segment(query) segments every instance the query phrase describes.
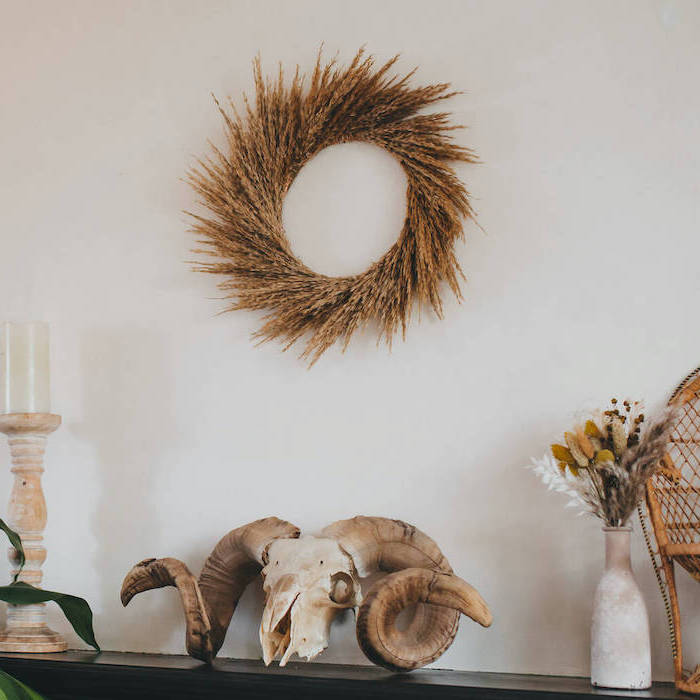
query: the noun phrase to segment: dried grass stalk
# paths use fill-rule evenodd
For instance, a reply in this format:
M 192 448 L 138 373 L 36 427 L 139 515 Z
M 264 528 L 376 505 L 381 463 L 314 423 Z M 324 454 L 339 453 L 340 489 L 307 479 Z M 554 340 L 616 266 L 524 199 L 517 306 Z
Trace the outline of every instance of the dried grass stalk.
M 455 240 L 463 236 L 462 219 L 475 217 L 466 190 L 449 164 L 454 161 L 477 162 L 473 151 L 452 143 L 447 113 L 417 114 L 420 109 L 453 95 L 448 84 L 409 87 L 412 72 L 402 78 L 391 73 L 396 57 L 379 68 L 360 50 L 348 67 L 338 67 L 333 59 L 323 65 L 320 51 L 310 81 L 297 70 L 290 85 L 286 85 L 281 67 L 276 81 L 264 80 L 259 60 L 254 61 L 255 103 L 245 102 L 245 115 L 239 115 L 229 98 L 227 110 L 216 102 L 226 125 L 227 147 L 224 152 L 217 149 L 190 171 L 187 178 L 210 213 L 207 217 L 194 215 L 194 230 L 202 247 L 196 250 L 217 260 L 198 264 L 199 270 L 225 276 L 219 285 L 231 302 L 226 310 L 247 309 L 269 310 L 264 323 L 255 336 L 262 341 L 280 339 L 287 348 L 301 338 L 307 339 L 302 356 L 313 364 L 337 339 L 346 347 L 352 334 L 375 318 L 388 345 L 399 328 L 404 336 L 414 302 L 429 304 L 441 318 L 440 284 L 444 281 L 460 299 L 459 277 L 464 277 L 453 250 Z M 332 278 L 312 271 L 293 254 L 282 224 L 283 198 L 303 165 L 326 146 L 352 141 L 365 141 L 386 149 L 398 159 L 407 177 L 407 217 L 396 243 L 362 274 Z

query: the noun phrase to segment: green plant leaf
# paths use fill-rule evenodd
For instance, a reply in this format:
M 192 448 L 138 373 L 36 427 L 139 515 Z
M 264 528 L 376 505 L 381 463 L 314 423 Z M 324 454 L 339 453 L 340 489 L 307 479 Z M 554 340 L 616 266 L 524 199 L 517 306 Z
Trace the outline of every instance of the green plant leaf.
M 16 582 L 19 574 L 25 564 L 25 555 L 20 535 L 13 530 L 0 518 L 0 530 L 5 532 L 12 546 L 17 550 L 19 557 L 19 564 L 17 572 L 14 577 L 13 581 Z
M 1 670 L 0 671 L 0 700 L 46 700 L 44 697 L 18 680 Z
M 99 652 L 100 648 L 95 639 L 92 622 L 93 616 L 89 604 L 82 598 L 67 594 L 43 590 L 21 581 L 5 586 L 0 586 L 0 600 L 17 605 L 27 605 L 50 601 L 56 602 L 60 607 L 75 631 L 84 641 Z

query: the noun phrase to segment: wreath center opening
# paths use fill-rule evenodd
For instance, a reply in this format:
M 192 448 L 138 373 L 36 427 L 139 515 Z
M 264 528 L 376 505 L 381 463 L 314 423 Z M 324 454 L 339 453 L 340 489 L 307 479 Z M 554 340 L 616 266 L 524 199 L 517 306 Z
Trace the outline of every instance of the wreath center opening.
M 287 192 L 283 206 L 283 226 L 293 252 L 307 266 L 318 273 L 330 276 L 347 276 L 361 273 L 383 256 L 399 237 L 406 215 L 406 200 L 407 178 L 397 159 L 384 149 L 368 143 L 353 142 L 329 146 L 318 153 L 304 165 Z

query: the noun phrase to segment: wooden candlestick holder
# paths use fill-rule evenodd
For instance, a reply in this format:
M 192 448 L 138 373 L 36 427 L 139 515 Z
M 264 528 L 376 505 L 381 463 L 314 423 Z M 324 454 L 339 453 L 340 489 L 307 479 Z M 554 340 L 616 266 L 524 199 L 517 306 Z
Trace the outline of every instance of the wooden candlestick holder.
M 42 566 L 46 558 L 46 550 L 43 546 L 43 533 L 47 521 L 46 506 L 41 483 L 41 476 L 44 470 L 43 461 L 47 436 L 58 428 L 61 422 L 61 416 L 47 413 L 17 413 L 0 415 L 0 432 L 7 434 L 12 459 L 12 471 L 15 478 L 10 498 L 8 518 L 9 524 L 20 535 L 27 563 L 17 579 L 38 587 L 42 579 Z M 60 634 L 53 631 L 47 626 L 45 603 L 27 605 L 8 605 L 6 629 L 0 633 L 0 651 L 11 652 L 54 652 L 67 650 L 67 643 Z M 9 558 L 14 567 L 13 577 L 19 564 L 17 551 L 10 547 Z

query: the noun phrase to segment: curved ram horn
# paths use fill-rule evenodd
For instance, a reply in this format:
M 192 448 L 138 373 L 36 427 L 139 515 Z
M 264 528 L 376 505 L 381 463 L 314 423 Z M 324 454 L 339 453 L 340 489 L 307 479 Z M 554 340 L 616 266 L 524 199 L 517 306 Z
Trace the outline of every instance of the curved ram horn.
M 492 622 L 492 616 L 485 602 L 474 588 L 458 577 L 424 569 L 412 568 L 391 574 L 377 583 L 365 597 L 358 614 L 356 630 L 358 641 L 364 653 L 372 662 L 394 671 L 406 671 L 421 667 L 437 659 L 450 645 L 457 630 L 445 635 L 445 630 L 453 623 L 455 614 L 465 614 L 483 626 L 488 627 Z M 402 611 L 412 605 L 422 605 L 422 614 L 417 625 L 412 623 L 405 631 L 400 632 L 396 625 L 397 618 Z
M 357 516 L 350 519 L 337 521 L 324 529 L 321 535 L 336 539 L 342 548 L 351 556 L 360 576 L 365 577 L 378 571 L 391 572 L 413 567 L 433 569 L 447 573 L 453 573 L 449 563 L 433 540 L 415 527 L 402 521 L 379 517 Z
M 448 561 L 432 539 L 413 526 L 401 521 L 378 517 L 357 516 L 351 519 L 338 521 L 325 529 L 322 535 L 334 538 L 352 558 L 360 576 L 365 577 L 377 571 L 400 572 L 386 577 L 375 585 L 361 607 L 357 625 L 358 642 L 370 660 L 392 670 L 410 670 L 434 661 L 450 646 L 457 632 L 461 612 L 470 615 L 466 601 L 472 600 L 474 619 L 488 627 L 491 619 L 488 609 L 478 593 L 462 580 L 454 576 Z M 412 621 L 404 631 L 397 630 L 395 623 L 398 615 L 404 608 L 415 605 Z M 427 579 L 434 586 L 440 583 L 439 591 L 423 588 Z
M 186 634 L 187 653 L 201 660 L 209 662 L 213 658 L 210 631 L 210 623 L 197 581 L 184 563 L 174 558 L 163 559 L 147 559 L 134 566 L 125 577 L 121 589 L 121 602 L 126 607 L 135 595 L 144 591 L 167 586 L 175 586 L 180 595 L 185 615 L 187 627 Z
M 299 538 L 300 529 L 286 521 L 273 517 L 256 521 L 232 531 L 222 538 L 205 562 L 199 578 L 199 585 L 207 610 L 211 624 L 213 655 L 217 653 L 223 643 L 225 635 L 238 602 L 248 584 L 259 575 L 263 567 L 267 548 L 274 540 L 282 538 Z
M 188 653 L 195 658 L 210 662 L 220 649 L 237 604 L 246 587 L 262 570 L 266 551 L 271 542 L 280 538 L 299 538 L 300 530 L 291 523 L 272 517 L 256 521 L 231 531 L 220 540 L 206 561 L 197 582 L 182 562 L 175 559 L 147 560 L 136 565 L 127 575 L 122 586 L 122 602 L 125 606 L 137 594 L 146 590 L 172 585 L 178 588 L 183 604 L 187 625 L 186 645 Z

